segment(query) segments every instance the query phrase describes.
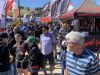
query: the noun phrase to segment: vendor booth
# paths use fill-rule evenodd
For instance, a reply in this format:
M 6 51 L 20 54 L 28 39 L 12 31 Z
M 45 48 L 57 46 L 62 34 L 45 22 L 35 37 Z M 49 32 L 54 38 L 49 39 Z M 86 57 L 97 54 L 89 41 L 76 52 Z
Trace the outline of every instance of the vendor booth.
M 85 27 L 83 28 L 87 28 L 85 29 L 88 30 L 90 34 L 97 34 L 95 35 L 100 34 L 100 24 L 99 26 L 100 22 L 99 19 L 100 21 L 100 6 L 96 5 L 92 0 L 84 0 L 79 6 L 70 11 L 69 11 L 66 13 L 60 16 L 60 19 L 71 20 L 76 20 L 76 18 L 79 22 L 79 27 L 81 28 Z
M 75 24 L 76 22 L 77 26 L 79 23 L 78 29 L 82 31 L 82 30 L 85 31 L 89 32 L 89 36 L 86 37 L 85 45 L 88 49 L 89 48 L 94 51 L 98 51 L 100 48 L 100 6 L 96 5 L 96 3 L 95 3 L 91 0 L 84 0 L 79 6 L 70 11 L 69 11 L 66 13 L 60 16 L 60 19 L 64 20 L 68 20 L 66 21 L 70 20 L 75 23 L 72 23 Z

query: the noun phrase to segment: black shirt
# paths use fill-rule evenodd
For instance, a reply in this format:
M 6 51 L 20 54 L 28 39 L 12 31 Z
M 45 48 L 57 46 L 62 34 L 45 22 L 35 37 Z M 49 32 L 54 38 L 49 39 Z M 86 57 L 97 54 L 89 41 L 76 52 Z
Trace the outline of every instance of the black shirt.
M 0 72 L 4 72 L 10 70 L 10 58 L 9 57 L 10 51 L 8 46 L 2 43 L 0 43 Z

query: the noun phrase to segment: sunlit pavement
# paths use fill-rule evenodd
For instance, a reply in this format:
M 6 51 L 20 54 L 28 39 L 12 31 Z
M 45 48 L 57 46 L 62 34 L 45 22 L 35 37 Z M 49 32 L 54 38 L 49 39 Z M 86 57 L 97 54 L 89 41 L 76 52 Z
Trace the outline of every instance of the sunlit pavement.
M 57 64 L 56 63 L 55 68 L 52 75 L 61 75 L 61 68 L 60 64 Z M 47 66 L 47 72 L 48 74 L 46 75 L 50 75 L 49 66 Z M 44 75 L 42 69 L 39 73 L 39 75 Z

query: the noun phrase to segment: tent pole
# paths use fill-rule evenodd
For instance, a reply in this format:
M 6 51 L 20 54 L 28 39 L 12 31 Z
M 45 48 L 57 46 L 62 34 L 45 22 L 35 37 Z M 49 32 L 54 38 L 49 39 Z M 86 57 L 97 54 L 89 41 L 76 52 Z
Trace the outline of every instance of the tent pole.
M 6 20 L 7 17 L 6 16 L 6 11 L 7 5 L 5 7 L 5 17 L 4 15 L 5 21 L 5 33 L 6 31 L 6 23 L 7 25 Z

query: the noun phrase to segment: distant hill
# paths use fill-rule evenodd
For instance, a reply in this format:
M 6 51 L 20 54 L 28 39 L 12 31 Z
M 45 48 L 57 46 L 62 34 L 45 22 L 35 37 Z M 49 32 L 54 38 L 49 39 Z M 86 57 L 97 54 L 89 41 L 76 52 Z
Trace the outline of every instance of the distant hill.
M 26 7 L 27 8 L 25 8 L 21 6 L 20 9 L 21 16 L 23 16 L 26 12 L 27 15 L 31 15 L 31 12 L 35 11 L 34 10 L 34 9 Z M 12 10 L 9 12 L 9 16 L 14 16 L 11 14 L 13 14 Z
M 42 8 L 38 7 L 34 9 L 27 7 L 20 6 L 20 10 L 21 16 L 24 16 L 25 12 L 27 15 L 31 15 L 33 11 L 34 13 L 35 11 L 35 16 L 40 17 L 41 12 Z M 12 9 L 9 14 L 9 16 L 13 16 L 12 13 L 13 15 Z

